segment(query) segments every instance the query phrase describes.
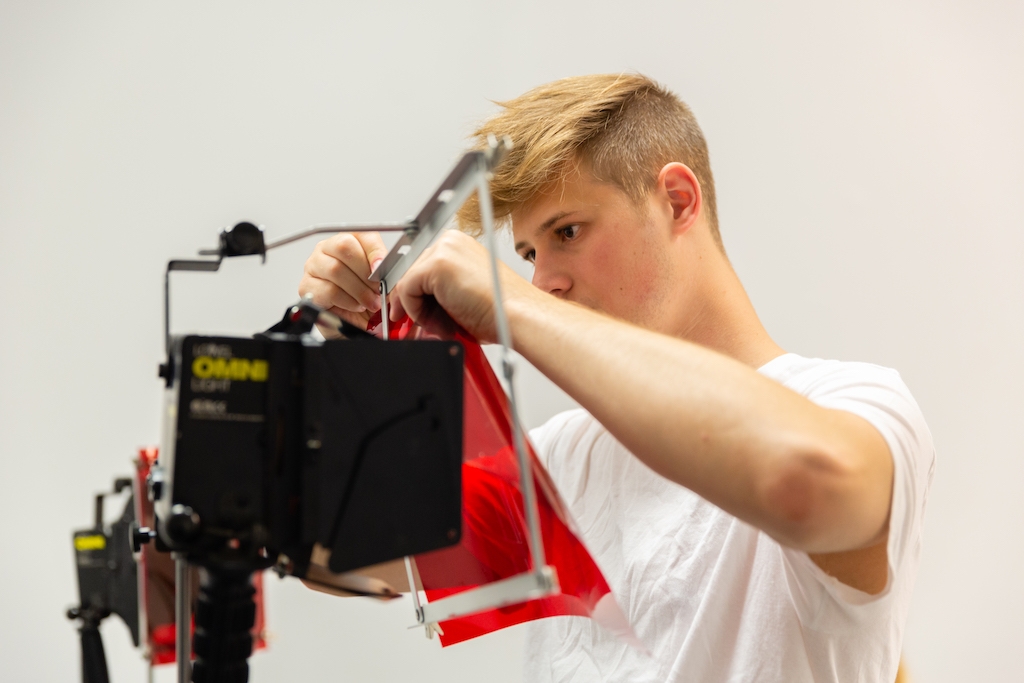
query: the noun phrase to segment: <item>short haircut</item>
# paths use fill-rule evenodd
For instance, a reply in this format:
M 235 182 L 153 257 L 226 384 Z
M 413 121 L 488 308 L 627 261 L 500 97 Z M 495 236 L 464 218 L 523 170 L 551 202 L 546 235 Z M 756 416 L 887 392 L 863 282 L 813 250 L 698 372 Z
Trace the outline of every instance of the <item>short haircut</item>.
M 489 135 L 510 136 L 514 147 L 495 171 L 491 186 L 496 220 L 507 220 L 512 212 L 529 205 L 540 194 L 582 165 L 599 180 L 616 185 L 639 207 L 656 184 L 660 170 L 669 162 L 681 162 L 693 171 L 701 187 L 704 214 L 715 242 L 722 248 L 717 219 L 714 184 L 705 137 L 690 109 L 673 93 L 641 74 L 610 74 L 572 77 L 542 85 L 512 100 L 496 103 L 503 109 L 472 134 L 476 148 L 483 148 Z M 473 235 L 482 232 L 475 195 L 459 212 L 459 227 Z

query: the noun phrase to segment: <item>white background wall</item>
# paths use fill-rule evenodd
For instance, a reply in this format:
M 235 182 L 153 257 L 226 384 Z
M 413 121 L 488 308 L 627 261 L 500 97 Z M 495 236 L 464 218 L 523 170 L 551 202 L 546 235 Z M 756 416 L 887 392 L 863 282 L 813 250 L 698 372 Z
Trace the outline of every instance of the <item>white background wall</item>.
M 899 368 L 931 422 L 939 454 L 920 575 L 904 649 L 918 682 L 1021 681 L 1020 644 L 1024 639 L 1024 588 L 1021 583 L 1024 464 L 1022 212 L 1024 208 L 1024 4 L 1011 2 L 577 2 L 555 3 L 390 2 L 4 2 L 0 3 L 0 540 L 0 657 L 5 681 L 69 681 L 78 676 L 77 635 L 61 614 L 76 598 L 69 533 L 91 519 L 91 494 L 128 469 L 135 448 L 158 439 L 161 280 L 164 261 L 213 244 L 220 229 L 244 218 L 264 224 L 271 238 L 320 222 L 403 218 L 415 212 L 461 150 L 465 134 L 501 100 L 556 77 L 637 69 L 669 85 L 693 106 L 709 138 L 727 250 L 770 331 L 786 349 L 809 355 L 873 361 Z M 515 629 L 443 651 L 412 630 L 409 605 L 334 600 L 273 579 L 267 592 L 273 651 L 253 658 L 254 680 L 519 681 L 522 633 Z M 270 253 L 267 264 L 227 263 L 220 274 L 180 276 L 174 314 L 176 329 L 250 333 L 273 322 L 293 299 L 309 243 Z M 121 625 L 111 620 L 104 629 L 114 681 L 141 680 L 144 670 Z M 567 403 L 534 377 L 528 383 L 531 424 Z

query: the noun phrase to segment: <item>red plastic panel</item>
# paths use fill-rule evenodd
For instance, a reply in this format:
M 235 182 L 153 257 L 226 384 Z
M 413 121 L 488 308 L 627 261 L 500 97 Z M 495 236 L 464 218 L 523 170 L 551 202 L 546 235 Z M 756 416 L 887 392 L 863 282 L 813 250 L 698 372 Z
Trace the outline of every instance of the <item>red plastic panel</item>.
M 459 545 L 416 556 L 416 564 L 428 602 L 530 570 L 528 536 L 517 462 L 512 443 L 512 420 L 507 397 L 478 343 L 462 330 L 452 335 L 465 349 L 463 481 L 463 532 Z M 528 445 L 547 562 L 554 567 L 560 584 L 561 594 L 442 622 L 441 645 L 448 646 L 516 624 L 543 617 L 563 615 L 598 616 L 598 621 L 627 636 L 631 635 L 600 570 L 580 540 L 572 520 L 532 447 Z M 391 326 L 390 339 L 423 338 L 427 336 L 407 318 Z M 370 321 L 369 331 L 379 334 L 380 315 Z

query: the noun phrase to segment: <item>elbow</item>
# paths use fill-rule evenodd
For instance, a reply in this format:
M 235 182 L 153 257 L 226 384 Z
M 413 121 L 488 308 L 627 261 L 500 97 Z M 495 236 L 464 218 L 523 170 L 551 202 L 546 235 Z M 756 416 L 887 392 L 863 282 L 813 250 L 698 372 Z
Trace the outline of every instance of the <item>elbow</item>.
M 765 474 L 759 497 L 767 523 L 762 527 L 783 545 L 810 552 L 822 552 L 832 544 L 835 528 L 840 522 L 845 494 L 856 474 L 844 459 L 826 449 L 809 448 L 782 456 Z

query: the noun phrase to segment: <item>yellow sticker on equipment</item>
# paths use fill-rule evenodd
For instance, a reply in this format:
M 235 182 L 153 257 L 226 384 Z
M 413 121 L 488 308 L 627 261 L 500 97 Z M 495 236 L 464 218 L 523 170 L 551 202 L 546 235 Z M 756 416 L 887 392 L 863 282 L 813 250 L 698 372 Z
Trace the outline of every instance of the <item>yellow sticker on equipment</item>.
M 106 538 L 102 535 L 92 535 L 88 536 L 79 536 L 74 538 L 74 548 L 78 551 L 100 550 L 105 548 L 106 544 Z

